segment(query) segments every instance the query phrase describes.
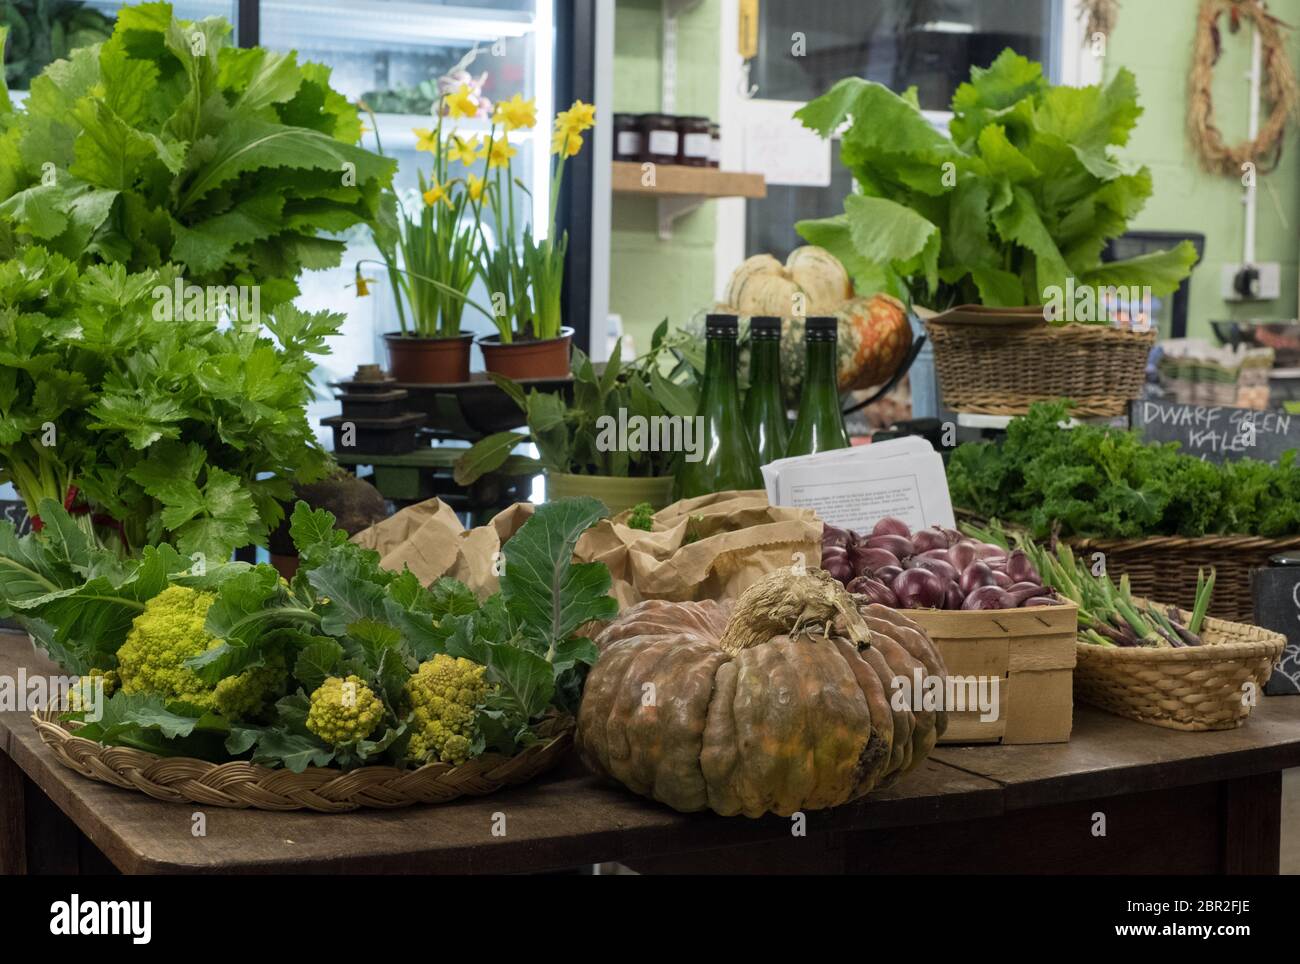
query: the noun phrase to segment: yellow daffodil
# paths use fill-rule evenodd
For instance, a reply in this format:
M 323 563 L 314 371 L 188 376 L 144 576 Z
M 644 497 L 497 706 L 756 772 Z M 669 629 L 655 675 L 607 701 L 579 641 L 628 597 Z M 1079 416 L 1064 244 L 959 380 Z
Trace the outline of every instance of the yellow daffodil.
M 499 124 L 503 124 L 507 130 L 530 129 L 536 125 L 536 110 L 535 99 L 523 100 L 521 94 L 517 93 L 508 101 L 500 101 L 496 105 L 493 121 Z
M 363 276 L 358 265 L 356 269 L 354 282 L 356 290 L 357 297 L 365 297 L 369 295 L 369 284 L 372 279 Z
M 444 186 L 434 182 L 423 194 L 423 199 L 427 205 L 432 206 L 443 200 L 450 208 L 452 203 L 448 193 Z
M 580 133 L 591 128 L 595 122 L 595 105 L 585 103 L 580 100 L 575 100 L 569 109 L 558 113 L 555 120 L 555 130 L 567 133 Z
M 456 91 L 446 96 L 445 101 L 448 110 L 453 118 L 471 118 L 477 114 L 478 106 L 469 85 L 462 83 Z
M 470 197 L 473 201 L 478 202 L 483 198 L 486 185 L 486 180 L 475 175 L 471 174 L 466 177 L 466 186 Z
M 459 136 L 454 135 L 451 139 L 451 143 L 447 157 L 451 161 L 458 161 L 466 165 L 473 163 L 480 155 L 480 143 L 478 135 L 467 141 Z
M 505 136 L 493 141 L 488 156 L 488 168 L 494 168 L 506 166 L 511 158 L 518 153 L 517 149 L 509 144 Z
M 429 129 L 416 128 L 411 131 L 416 135 L 416 150 L 436 153 L 438 146 L 437 138 L 435 132 Z
M 580 134 L 574 132 L 562 131 L 557 130 L 552 137 L 551 154 L 560 154 L 564 157 L 573 157 L 581 151 L 583 144 L 583 139 Z

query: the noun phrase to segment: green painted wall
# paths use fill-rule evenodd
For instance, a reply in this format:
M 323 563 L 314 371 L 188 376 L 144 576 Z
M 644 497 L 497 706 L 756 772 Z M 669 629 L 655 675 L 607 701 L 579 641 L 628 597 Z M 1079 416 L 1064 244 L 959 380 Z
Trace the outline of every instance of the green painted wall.
M 1109 42 L 1106 60 L 1107 78 L 1123 65 L 1135 74 L 1144 111 L 1124 156 L 1151 167 L 1155 192 L 1133 226 L 1148 229 L 1189 229 L 1206 234 L 1205 259 L 1194 269 L 1189 309 L 1189 334 L 1211 338 L 1210 319 L 1265 317 L 1294 318 L 1297 313 L 1297 267 L 1300 251 L 1300 124 L 1291 123 L 1278 170 L 1260 178 L 1257 208 L 1256 258 L 1260 261 L 1279 261 L 1281 266 L 1281 296 L 1276 302 L 1226 303 L 1221 298 L 1221 265 L 1240 262 L 1244 232 L 1244 211 L 1240 181 L 1204 173 L 1185 134 L 1187 80 L 1192 56 L 1198 0 L 1122 3 L 1116 28 Z M 1224 53 L 1215 69 L 1215 108 L 1224 137 L 1234 143 L 1246 138 L 1248 87 L 1244 78 L 1250 59 L 1249 32 L 1229 33 L 1223 23 Z M 1300 0 L 1270 0 L 1271 12 L 1286 23 L 1300 24 Z M 1300 34 L 1292 33 L 1289 46 L 1293 65 L 1300 71 Z
M 671 241 L 660 241 L 657 231 L 657 203 L 652 199 L 615 194 L 612 207 L 610 311 L 623 317 L 624 331 L 633 335 L 638 352 L 649 348 L 650 333 L 665 316 L 676 326 L 710 303 L 713 297 L 716 214 L 711 202 L 676 221 Z M 617 0 L 615 34 L 614 112 L 645 113 L 661 109 L 661 0 Z M 678 37 L 677 114 L 718 117 L 720 3 L 706 0 L 679 20 Z

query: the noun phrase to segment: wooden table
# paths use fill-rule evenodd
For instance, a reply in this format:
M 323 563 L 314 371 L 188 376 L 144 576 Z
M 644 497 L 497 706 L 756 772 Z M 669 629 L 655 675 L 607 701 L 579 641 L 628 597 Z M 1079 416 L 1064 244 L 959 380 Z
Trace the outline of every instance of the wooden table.
M 763 872 L 864 871 L 887 872 L 1048 872 L 1277 873 L 1280 835 L 1281 770 L 1300 765 L 1300 698 L 1267 697 L 1242 729 L 1192 735 L 1139 724 L 1084 707 L 1076 708 L 1074 736 L 1069 744 L 1013 747 L 943 747 L 898 785 L 842 808 L 806 814 L 806 835 L 795 836 L 791 820 L 683 815 L 593 779 L 574 764 L 533 784 L 493 796 L 428 807 L 334 815 L 245 811 L 164 803 L 81 777 L 54 761 L 21 711 L 0 715 L 0 872 L 238 872 L 255 873 L 536 872 L 616 860 L 642 871 Z M 55 671 L 21 635 L 0 633 L 0 676 Z M 207 835 L 194 836 L 195 814 L 203 812 Z

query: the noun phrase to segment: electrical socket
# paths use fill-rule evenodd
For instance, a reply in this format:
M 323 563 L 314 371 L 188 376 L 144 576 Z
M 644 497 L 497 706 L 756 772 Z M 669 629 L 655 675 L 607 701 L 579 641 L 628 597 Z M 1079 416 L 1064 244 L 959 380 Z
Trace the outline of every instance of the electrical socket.
M 1276 262 L 1258 262 L 1253 267 L 1258 271 L 1257 295 L 1249 298 L 1243 296 L 1236 287 L 1237 276 L 1243 271 L 1244 266 L 1240 263 L 1223 263 L 1221 274 L 1221 291 L 1223 300 L 1233 302 L 1274 300 L 1280 296 L 1280 264 Z

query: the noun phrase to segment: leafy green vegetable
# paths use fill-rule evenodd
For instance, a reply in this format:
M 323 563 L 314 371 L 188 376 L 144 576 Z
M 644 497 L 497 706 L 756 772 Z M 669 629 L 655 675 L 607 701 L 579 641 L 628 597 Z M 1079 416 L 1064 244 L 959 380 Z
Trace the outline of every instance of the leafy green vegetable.
M 0 8 L 0 29 L 8 27 L 9 37 L 4 59 L 4 80 L 12 87 L 26 90 L 32 78 L 51 62 L 66 57 L 71 50 L 105 40 L 112 33 L 112 21 L 97 9 L 76 0 L 7 0 Z
M 377 219 L 381 190 L 390 184 L 396 163 L 356 146 L 361 127 L 356 109 L 329 86 L 329 69 L 262 48 L 238 49 L 230 44 L 230 24 L 216 17 L 194 22 L 177 20 L 167 2 L 121 7 L 111 39 L 54 62 L 33 80 L 25 109 L 7 114 L 0 130 L 0 215 L 12 228 L 0 231 L 0 256 L 13 257 L 21 244 L 39 243 L 85 266 L 100 261 L 123 263 L 133 272 L 177 263 L 189 284 L 259 286 L 262 305 L 270 307 L 295 297 L 299 272 L 338 265 L 345 241 L 321 236 Z
M 1068 429 L 1060 427 L 1068 412 L 1067 403 L 1035 404 L 1028 415 L 1012 420 L 1002 443 L 965 443 L 953 451 L 948 467 L 948 482 L 954 504 L 988 518 L 995 517 L 1027 527 L 1033 537 L 1042 540 L 1058 529 L 1061 535 L 1103 538 L 1135 538 L 1150 535 L 1240 534 L 1273 537 L 1300 533 L 1300 472 L 1294 451 L 1285 453 L 1276 465 L 1246 458 L 1217 465 L 1180 452 L 1177 443 L 1146 443 L 1134 432 L 1083 424 Z
M 465 657 L 483 666 L 488 695 L 474 710 L 473 755 L 492 750 L 509 754 L 537 739 L 535 725 L 553 712 L 575 713 L 587 667 L 598 657 L 595 645 L 577 633 L 584 624 L 616 615 L 609 572 L 603 564 L 573 564 L 573 552 L 581 533 L 606 513 L 600 502 L 584 498 L 544 504 L 506 544 L 502 591 L 480 603 L 464 585 L 445 578 L 426 588 L 410 573 L 380 569 L 378 554 L 348 541 L 328 513 L 297 503 L 289 527 L 300 555 L 300 572 L 288 584 L 269 566 L 226 563 L 197 575 L 171 546 L 149 547 L 139 559 L 123 559 L 89 539 L 61 504 L 43 502 L 44 531 L 17 538 L 11 523 L 0 524 L 0 606 L 17 616 L 49 654 L 72 673 L 117 670 L 117 654 L 145 604 L 173 584 L 214 593 L 200 630 L 212 643 L 182 664 L 217 689 L 247 670 L 272 664 L 289 668 L 288 677 L 257 710 L 230 709 L 231 719 L 155 692 L 114 693 L 103 707 L 103 717 L 80 730 L 87 738 L 174 755 L 182 752 L 208 759 L 242 758 L 295 770 L 332 764 L 345 768 L 380 761 L 406 766 L 411 712 L 406 686 L 421 663 L 439 654 Z M 307 727 L 310 696 L 331 678 L 357 677 L 382 702 L 383 714 L 364 739 L 330 746 Z
M 665 416 L 694 417 L 698 403 L 697 370 L 682 360 L 695 338 L 682 330 L 668 336 L 666 320 L 656 331 L 651 352 L 624 364 L 619 342 L 600 373 L 587 355 L 575 347 L 571 364 L 574 380 L 571 404 L 558 392 L 527 391 L 509 379 L 493 375 L 493 380 L 519 405 L 527 421 L 528 433 L 500 432 L 480 440 L 456 461 L 454 472 L 456 483 L 467 486 L 485 474 L 503 468 L 508 458 L 516 460 L 513 469 L 627 477 L 653 477 L 673 474 L 677 452 L 649 450 L 649 434 L 644 435 L 644 444 L 621 446 L 621 440 L 609 434 L 626 425 L 629 443 L 633 433 L 633 417 L 644 420 L 647 434 Z M 537 446 L 540 461 L 509 454 L 520 444 L 530 440 Z M 677 367 L 667 376 L 660 370 L 666 359 L 672 359 Z
M 1067 277 L 1092 286 L 1148 285 L 1155 297 L 1173 292 L 1197 258 L 1190 243 L 1139 258 L 1103 264 L 1100 257 L 1107 240 L 1121 234 L 1152 192 L 1149 170 L 1127 168 L 1113 157 L 1111 148 L 1125 144 L 1141 112 L 1132 73 L 1121 68 L 1105 87 L 1053 87 L 1043 78 L 1041 66 L 1007 49 L 986 69 L 975 68 L 953 96 L 949 138 L 934 129 L 920 112 L 914 90 L 899 95 L 880 84 L 848 77 L 795 113 L 805 125 L 827 138 L 843 126 L 841 156 L 860 190 L 846 199 L 844 214 L 796 224 L 802 237 L 833 252 L 849 270 L 859 290 L 925 297 L 935 308 L 964 303 L 1010 306 L 1043 304 L 1050 285 L 1064 289 Z
M 17 258 L 0 264 L 0 481 L 13 481 L 32 516 L 40 516 L 42 500 L 73 500 L 81 525 L 96 523 L 103 538 L 114 532 L 131 552 L 151 543 L 168 542 L 186 556 L 202 552 L 212 563 L 228 557 L 233 548 L 261 540 L 284 517 L 280 501 L 292 498 L 292 484 L 322 478 L 328 463 L 303 410 L 312 396 L 310 379 L 325 338 L 338 330 L 342 315 L 303 312 L 288 304 L 278 306 L 262 328 L 253 322 L 228 324 L 219 311 L 174 315 L 156 311 L 158 288 L 169 292 L 177 276 L 172 268 L 130 275 L 122 265 L 94 265 L 81 272 L 63 256 L 30 246 Z

